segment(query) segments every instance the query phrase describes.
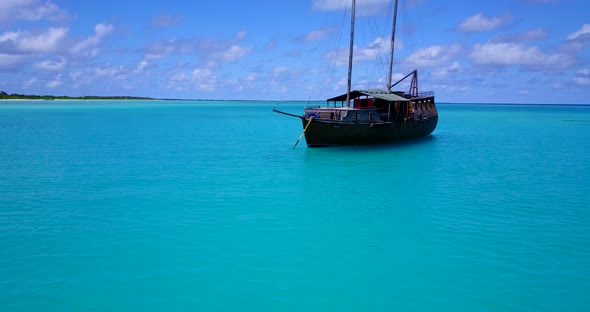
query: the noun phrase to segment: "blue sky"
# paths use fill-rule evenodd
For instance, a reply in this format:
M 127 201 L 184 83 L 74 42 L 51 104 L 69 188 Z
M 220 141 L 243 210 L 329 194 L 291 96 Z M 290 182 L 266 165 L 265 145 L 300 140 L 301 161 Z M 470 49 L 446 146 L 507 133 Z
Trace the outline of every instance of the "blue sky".
M 0 5 L 0 90 L 11 93 L 66 95 L 124 95 L 189 99 L 320 100 L 345 92 L 349 29 L 349 0 L 233 1 L 224 0 L 208 1 L 178 0 L 156 1 L 118 0 L 86 1 L 33 0 L 1 0 Z M 512 0 L 476 1 L 400 0 L 393 77 L 401 77 L 415 69 L 419 70 L 421 91 L 435 91 L 438 102 L 498 103 L 590 103 L 590 9 L 584 0 Z M 353 89 L 385 87 L 388 41 L 393 6 L 389 0 L 357 0 L 357 11 Z

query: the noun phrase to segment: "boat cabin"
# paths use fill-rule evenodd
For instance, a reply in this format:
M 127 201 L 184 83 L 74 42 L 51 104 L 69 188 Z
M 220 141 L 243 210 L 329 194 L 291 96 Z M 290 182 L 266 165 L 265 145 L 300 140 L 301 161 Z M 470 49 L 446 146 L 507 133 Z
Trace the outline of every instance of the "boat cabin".
M 382 122 L 390 122 L 402 120 L 411 116 L 415 109 L 414 103 L 410 101 L 410 95 L 389 92 L 379 89 L 373 89 L 371 90 L 356 90 L 351 92 L 350 96 L 352 107 L 346 103 L 347 94 L 344 94 L 327 100 L 327 107 L 305 107 L 305 117 L 313 117 L 317 119 L 323 119 L 348 122 L 367 122 L 371 123 Z

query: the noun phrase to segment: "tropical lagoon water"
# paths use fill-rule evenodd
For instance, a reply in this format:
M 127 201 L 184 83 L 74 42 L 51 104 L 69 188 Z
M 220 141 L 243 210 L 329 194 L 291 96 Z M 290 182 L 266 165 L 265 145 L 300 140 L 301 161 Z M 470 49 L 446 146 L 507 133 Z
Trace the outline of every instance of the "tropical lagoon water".
M 301 121 L 271 112 L 272 102 L 144 101 L 2 101 L 0 109 L 0 311 L 590 311 L 590 106 L 544 105 L 497 105 L 439 104 L 440 122 L 433 135 L 420 141 L 388 145 L 310 149 L 302 141 L 295 150 L 291 149 L 301 132 Z M 280 109 L 300 114 L 305 103 L 280 103 Z

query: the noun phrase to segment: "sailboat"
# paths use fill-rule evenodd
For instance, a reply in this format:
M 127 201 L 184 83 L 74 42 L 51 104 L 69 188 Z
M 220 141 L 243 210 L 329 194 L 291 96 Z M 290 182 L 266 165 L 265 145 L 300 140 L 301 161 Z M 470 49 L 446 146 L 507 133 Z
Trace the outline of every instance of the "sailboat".
M 389 143 L 404 140 L 415 139 L 430 135 L 436 128 L 438 121 L 438 114 L 434 98 L 434 91 L 419 92 L 418 85 L 418 70 L 413 71 L 398 81 L 392 84 L 392 77 L 393 57 L 398 0 L 395 0 L 389 60 L 389 68 L 386 89 L 351 90 L 355 13 L 356 0 L 352 0 L 351 21 L 351 30 L 348 69 L 347 93 L 327 99 L 326 107 L 314 106 L 305 106 L 303 115 L 296 115 L 273 108 L 275 112 L 302 119 L 303 133 L 293 148 L 298 145 L 300 138 L 304 135 L 308 147 L 321 147 L 347 145 L 356 145 Z M 411 77 L 409 91 L 392 91 L 392 87 Z

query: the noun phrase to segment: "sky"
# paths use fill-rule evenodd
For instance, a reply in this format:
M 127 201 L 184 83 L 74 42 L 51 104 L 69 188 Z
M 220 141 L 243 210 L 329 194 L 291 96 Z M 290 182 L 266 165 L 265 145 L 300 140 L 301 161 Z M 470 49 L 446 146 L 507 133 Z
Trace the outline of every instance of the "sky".
M 142 96 L 154 98 L 281 101 L 294 100 L 323 100 L 346 92 L 348 52 L 350 33 L 350 0 L 288 0 L 284 1 L 174 0 L 106 0 L 96 1 L 62 0 L 0 0 L 0 92 L 24 94 L 82 96 Z M 590 7 L 586 0 L 504 0 L 486 1 L 464 0 L 399 0 L 393 70 L 394 81 L 418 68 L 420 91 L 434 91 L 437 102 L 478 103 L 590 104 Z M 390 0 L 357 0 L 352 89 L 385 88 L 393 6 Z M 405 81 L 398 85 L 403 91 L 408 85 Z

